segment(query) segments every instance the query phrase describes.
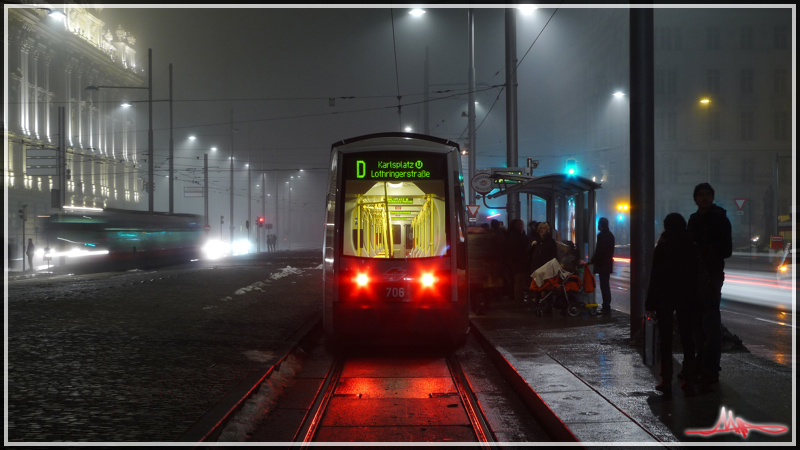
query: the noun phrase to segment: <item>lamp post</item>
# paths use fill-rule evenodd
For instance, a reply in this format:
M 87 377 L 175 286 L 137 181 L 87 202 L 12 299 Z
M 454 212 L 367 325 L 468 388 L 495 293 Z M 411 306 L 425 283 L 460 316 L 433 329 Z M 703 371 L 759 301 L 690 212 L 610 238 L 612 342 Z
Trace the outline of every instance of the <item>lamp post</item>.
M 230 226 L 230 244 L 232 249 L 234 238 L 234 226 L 233 222 L 234 212 L 234 177 L 233 173 L 234 169 L 233 160 L 234 159 L 233 152 L 233 135 L 234 131 L 233 126 L 233 110 L 231 110 L 230 137 L 230 185 L 229 189 L 230 193 Z
M 153 127 L 153 118 L 152 107 L 153 103 L 152 92 L 152 49 L 148 49 L 148 87 L 124 86 L 89 86 L 84 89 L 88 90 L 97 91 L 101 89 L 148 89 L 148 180 L 147 184 L 148 190 L 148 210 L 150 213 L 154 212 L 154 205 L 153 184 L 154 180 Z
M 710 153 L 712 132 L 711 117 L 710 109 L 711 103 L 710 99 L 706 97 L 701 99 L 700 102 L 701 104 L 706 106 L 706 111 L 707 135 L 706 137 L 709 141 L 707 149 L 707 182 L 711 182 L 710 173 Z

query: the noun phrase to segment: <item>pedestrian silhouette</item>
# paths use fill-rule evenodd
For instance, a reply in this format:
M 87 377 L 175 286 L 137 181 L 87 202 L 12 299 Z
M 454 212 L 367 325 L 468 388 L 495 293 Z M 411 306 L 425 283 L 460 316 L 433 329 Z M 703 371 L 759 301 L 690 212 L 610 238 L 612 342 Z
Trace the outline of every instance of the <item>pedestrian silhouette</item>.
M 590 260 L 590 264 L 594 265 L 594 273 L 598 274 L 599 281 L 602 298 L 602 305 L 601 314 L 610 314 L 611 310 L 610 304 L 611 302 L 610 279 L 610 275 L 613 271 L 613 257 L 615 250 L 615 239 L 609 228 L 608 218 L 602 217 L 598 221 L 598 228 L 600 231 L 597 236 L 596 247 L 593 255 Z

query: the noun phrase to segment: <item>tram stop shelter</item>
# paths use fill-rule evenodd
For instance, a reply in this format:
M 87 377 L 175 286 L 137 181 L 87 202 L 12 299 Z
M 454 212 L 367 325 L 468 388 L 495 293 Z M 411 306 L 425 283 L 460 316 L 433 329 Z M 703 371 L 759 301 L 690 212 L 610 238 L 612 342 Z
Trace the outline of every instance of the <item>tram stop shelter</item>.
M 601 185 L 589 179 L 575 175 L 559 174 L 550 174 L 537 177 L 498 171 L 494 171 L 490 176 L 499 190 L 484 197 L 490 199 L 512 194 L 527 194 L 542 198 L 546 203 L 546 221 L 561 231 L 572 227 L 564 225 L 569 223 L 567 202 L 572 198 L 575 206 L 575 245 L 583 258 L 588 257 L 594 250 L 596 242 L 596 190 L 600 189 Z M 570 238 L 562 236 L 562 241 Z

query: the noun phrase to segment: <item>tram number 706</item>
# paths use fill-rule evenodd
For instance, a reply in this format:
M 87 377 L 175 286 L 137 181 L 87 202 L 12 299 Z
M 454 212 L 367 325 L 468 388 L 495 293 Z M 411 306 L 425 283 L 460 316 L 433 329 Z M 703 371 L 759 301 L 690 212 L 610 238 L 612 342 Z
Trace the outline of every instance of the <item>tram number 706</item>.
M 405 296 L 406 289 L 403 287 L 386 287 L 385 290 L 385 297 L 388 298 L 404 298 Z

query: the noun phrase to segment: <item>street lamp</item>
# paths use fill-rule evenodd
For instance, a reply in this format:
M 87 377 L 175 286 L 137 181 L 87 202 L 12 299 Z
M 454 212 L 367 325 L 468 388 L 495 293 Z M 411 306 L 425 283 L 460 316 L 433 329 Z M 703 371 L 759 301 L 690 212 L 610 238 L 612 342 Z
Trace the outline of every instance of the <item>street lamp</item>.
M 84 89 L 88 90 L 97 91 L 101 89 L 147 89 L 148 91 L 148 180 L 148 212 L 154 213 L 154 195 L 153 191 L 154 181 L 153 126 L 153 117 L 152 108 L 153 104 L 152 91 L 152 49 L 148 49 L 148 87 L 116 86 L 89 86 Z

